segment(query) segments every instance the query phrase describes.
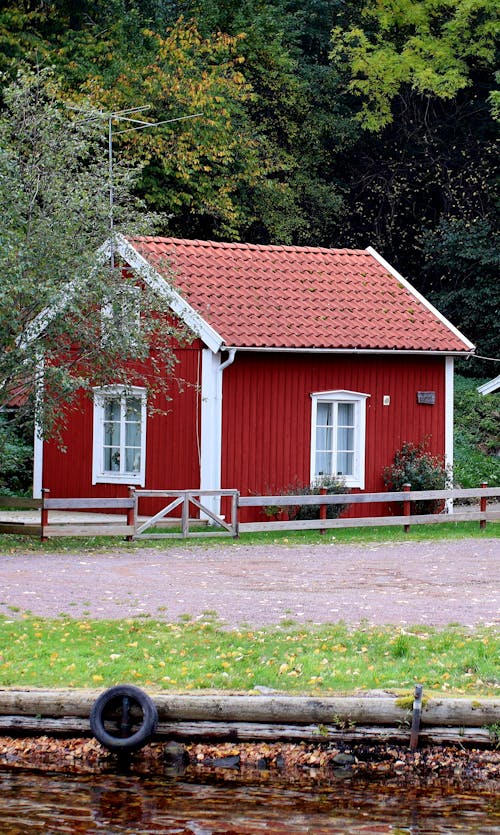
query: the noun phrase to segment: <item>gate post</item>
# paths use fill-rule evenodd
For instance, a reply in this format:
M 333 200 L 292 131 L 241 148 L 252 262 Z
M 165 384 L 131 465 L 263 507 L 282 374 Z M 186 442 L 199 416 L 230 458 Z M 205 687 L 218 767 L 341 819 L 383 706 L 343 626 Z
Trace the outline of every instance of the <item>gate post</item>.
M 127 526 L 133 526 L 135 532 L 131 535 L 127 535 L 126 540 L 131 542 L 135 537 L 137 526 L 137 515 L 138 499 L 136 495 L 135 487 L 129 485 L 128 490 L 128 495 L 129 499 L 132 499 L 134 503 L 132 507 L 127 508 L 126 519 L 127 517 Z
M 232 498 L 232 504 L 231 517 L 233 533 L 233 537 L 239 537 L 239 499 L 240 495 L 239 491 L 234 491 Z
M 41 513 L 41 537 L 40 535 L 41 542 L 47 541 L 47 537 L 45 535 L 44 530 L 48 523 L 48 510 L 45 506 L 45 499 L 49 497 L 50 489 L 46 488 L 42 488 L 41 505 L 40 509 Z

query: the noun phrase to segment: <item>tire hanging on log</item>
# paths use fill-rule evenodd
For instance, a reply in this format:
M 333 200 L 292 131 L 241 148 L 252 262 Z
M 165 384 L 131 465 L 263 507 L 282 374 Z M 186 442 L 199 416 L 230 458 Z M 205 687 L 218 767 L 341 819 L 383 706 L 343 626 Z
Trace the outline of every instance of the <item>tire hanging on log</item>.
M 150 740 L 155 732 L 158 722 L 158 715 L 156 707 L 151 698 L 143 691 L 132 685 L 118 685 L 105 691 L 98 697 L 93 706 L 90 715 L 90 726 L 93 734 L 108 750 L 118 753 L 132 752 L 141 748 Z

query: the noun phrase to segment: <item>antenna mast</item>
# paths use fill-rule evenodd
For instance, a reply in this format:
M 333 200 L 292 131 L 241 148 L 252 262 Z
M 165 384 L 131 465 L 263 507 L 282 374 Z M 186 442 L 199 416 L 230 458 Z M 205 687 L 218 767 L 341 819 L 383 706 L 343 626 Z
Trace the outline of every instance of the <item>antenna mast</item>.
M 107 121 L 108 129 L 108 166 L 109 188 L 109 217 L 110 239 L 110 257 L 111 267 L 113 270 L 115 265 L 114 252 L 114 196 L 113 173 L 113 136 L 133 131 L 157 127 L 161 125 L 196 118 L 204 115 L 200 113 L 153 122 L 148 122 L 138 118 L 134 118 L 132 114 L 138 114 L 148 109 L 150 104 L 118 111 L 86 110 L 82 108 L 73 107 L 70 109 L 80 110 L 89 116 L 85 121 L 91 122 L 101 119 Z M 113 122 L 129 122 L 131 126 L 122 128 L 113 132 Z

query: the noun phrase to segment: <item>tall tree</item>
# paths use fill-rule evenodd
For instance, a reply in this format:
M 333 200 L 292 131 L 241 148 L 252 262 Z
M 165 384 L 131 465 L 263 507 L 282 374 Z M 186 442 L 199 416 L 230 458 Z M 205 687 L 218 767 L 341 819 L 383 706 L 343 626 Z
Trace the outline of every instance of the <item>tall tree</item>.
M 174 360 L 170 347 L 170 334 L 184 335 L 173 321 L 155 313 L 163 308 L 161 302 L 144 288 L 141 294 L 141 318 L 137 326 L 133 326 L 133 279 L 126 280 L 119 268 L 113 268 L 108 257 L 96 258 L 98 249 L 110 235 L 110 200 L 106 135 L 91 125 L 71 119 L 69 110 L 58 101 L 58 90 L 46 73 L 25 76 L 4 91 L 6 106 L 0 120 L 0 200 L 3 210 L 0 234 L 0 267 L 3 278 L 0 288 L 0 407 L 15 402 L 20 416 L 36 412 L 46 434 L 54 431 L 62 404 L 68 405 L 77 391 L 112 382 L 126 386 L 144 372 L 146 358 L 152 350 L 157 361 L 166 372 L 173 370 Z M 131 196 L 134 173 L 115 162 L 113 182 L 115 228 L 127 231 L 135 220 L 135 231 L 142 230 L 138 220 L 141 208 Z M 150 381 L 152 391 L 167 384 L 168 373 Z M 103 329 L 102 309 L 108 318 L 115 312 L 114 327 Z M 41 401 L 38 395 L 44 361 L 44 395 Z

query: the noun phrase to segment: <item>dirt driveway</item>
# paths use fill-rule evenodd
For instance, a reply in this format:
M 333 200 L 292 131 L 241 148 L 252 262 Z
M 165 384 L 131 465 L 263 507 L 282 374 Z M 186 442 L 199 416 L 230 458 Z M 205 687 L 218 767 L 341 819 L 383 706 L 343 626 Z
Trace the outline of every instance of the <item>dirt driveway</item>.
M 115 618 L 146 616 L 173 621 L 186 614 L 198 619 L 208 612 L 215 613 L 229 626 L 275 624 L 286 619 L 319 623 L 342 621 L 355 624 L 364 620 L 376 624 L 425 624 L 441 626 L 456 622 L 465 625 L 500 624 L 500 539 L 361 545 L 254 546 L 225 541 L 222 545 L 172 545 L 166 550 L 147 548 L 100 553 L 0 554 L 0 613 L 15 616 L 25 610 L 41 616 L 58 616 L 64 612 L 72 617 Z

